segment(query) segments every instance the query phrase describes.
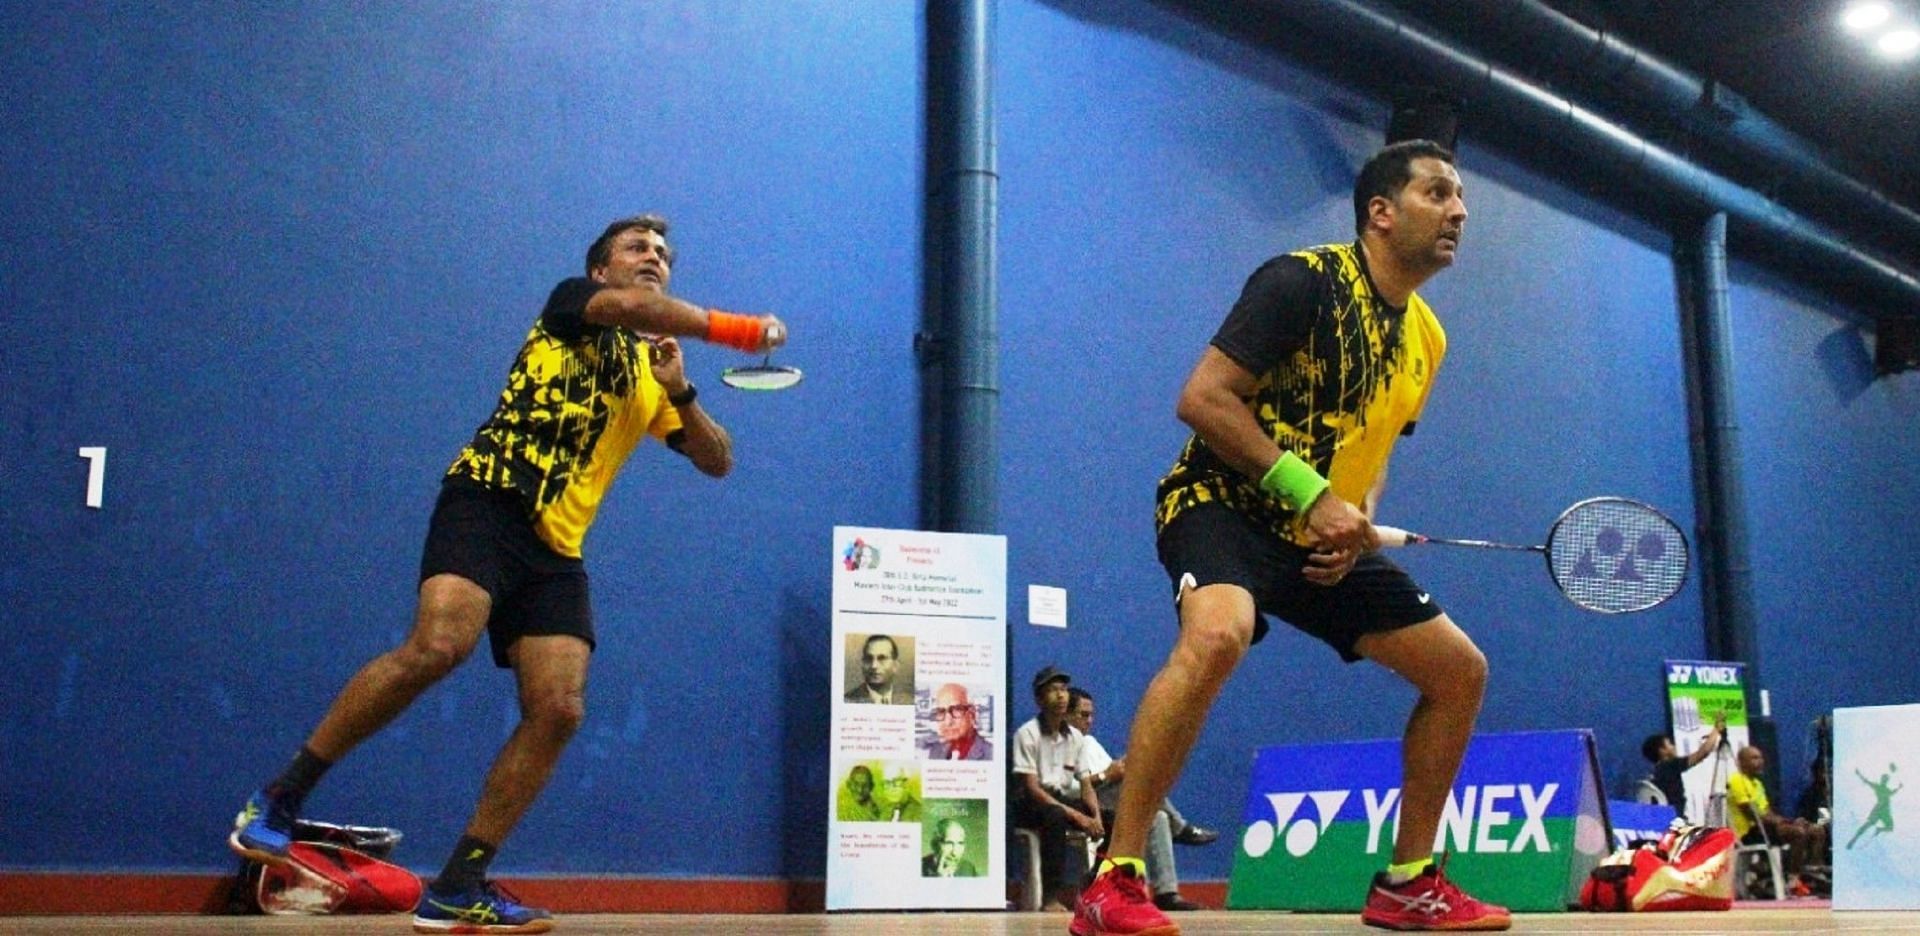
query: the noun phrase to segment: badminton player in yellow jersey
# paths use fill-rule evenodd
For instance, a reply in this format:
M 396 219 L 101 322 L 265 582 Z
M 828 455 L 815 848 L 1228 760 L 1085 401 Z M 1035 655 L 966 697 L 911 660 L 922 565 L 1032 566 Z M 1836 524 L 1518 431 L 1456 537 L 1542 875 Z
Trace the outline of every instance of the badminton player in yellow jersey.
M 581 542 L 617 472 L 641 439 L 651 436 L 682 453 L 704 474 L 722 478 L 733 468 L 730 437 L 700 406 L 674 335 L 697 337 L 762 354 L 785 342 L 785 327 L 773 316 L 745 316 L 703 309 L 668 294 L 673 259 L 664 218 L 645 215 L 613 222 L 588 249 L 584 275 L 559 282 L 521 347 L 496 408 L 448 469 L 431 521 L 421 565 L 418 610 L 412 631 L 400 646 L 371 661 L 352 677 L 285 772 L 250 797 L 229 840 L 232 849 L 256 861 L 286 863 L 299 806 L 326 769 L 405 710 L 420 693 L 459 666 L 487 633 L 496 665 L 514 670 L 522 718 L 493 763 L 472 818 L 441 874 L 427 888 L 413 917 L 416 932 L 537 933 L 552 928 L 549 912 L 520 904 L 485 879 L 497 848 L 543 788 L 561 752 L 584 718 L 584 689 L 594 634 Z
M 1468 213 L 1451 153 L 1429 141 L 1407 141 L 1381 149 L 1361 170 L 1353 190 L 1357 240 L 1277 256 L 1254 273 L 1181 392 L 1176 412 L 1195 431 L 1157 495 L 1158 552 L 1174 586 L 1181 628 L 1175 647 L 1142 699 L 1129 742 L 1129 767 L 1108 852 L 1095 882 L 1084 891 L 1069 930 L 1076 935 L 1172 936 L 1180 930 L 1146 895 L 1141 862 L 1149 822 L 1175 782 L 1216 695 L 1252 643 L 1264 636 L 1270 614 L 1330 644 L 1345 660 L 1370 659 L 1401 675 L 1421 693 L 1405 731 L 1403 796 L 1392 862 L 1373 880 L 1362 921 L 1393 929 L 1507 929 L 1507 910 L 1475 900 L 1447 881 L 1431 854 L 1441 812 L 1479 711 L 1488 666 L 1481 652 L 1413 580 L 1381 555 L 1372 522 L 1393 444 L 1417 422 L 1445 350 L 1445 332 L 1414 289 L 1454 261 Z

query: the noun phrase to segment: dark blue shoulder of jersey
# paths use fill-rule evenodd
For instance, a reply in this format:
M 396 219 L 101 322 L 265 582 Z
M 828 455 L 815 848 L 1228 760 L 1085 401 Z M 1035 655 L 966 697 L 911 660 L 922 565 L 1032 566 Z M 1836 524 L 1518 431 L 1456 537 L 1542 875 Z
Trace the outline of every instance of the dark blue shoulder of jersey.
M 541 322 L 548 333 L 563 341 L 576 341 L 590 330 L 601 328 L 585 321 L 585 308 L 592 296 L 602 289 L 603 285 L 584 277 L 574 277 L 561 281 L 551 292 L 541 316 Z
M 1326 280 L 1300 256 L 1284 255 L 1268 260 L 1249 277 L 1237 302 L 1210 343 L 1253 375 L 1264 374 L 1305 344 L 1326 294 Z

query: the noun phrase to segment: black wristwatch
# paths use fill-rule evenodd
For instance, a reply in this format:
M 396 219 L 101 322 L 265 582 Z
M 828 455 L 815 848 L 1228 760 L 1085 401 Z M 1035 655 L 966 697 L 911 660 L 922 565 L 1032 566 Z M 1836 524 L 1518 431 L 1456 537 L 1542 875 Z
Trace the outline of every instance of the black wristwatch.
M 695 386 L 689 383 L 684 391 L 677 394 L 668 394 L 668 402 L 676 408 L 682 408 L 696 400 L 698 391 Z

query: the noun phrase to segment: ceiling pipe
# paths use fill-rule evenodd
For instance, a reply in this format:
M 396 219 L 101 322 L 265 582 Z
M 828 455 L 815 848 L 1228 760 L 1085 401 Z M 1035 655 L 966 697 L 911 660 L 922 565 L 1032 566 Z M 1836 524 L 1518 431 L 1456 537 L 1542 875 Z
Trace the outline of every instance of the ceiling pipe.
M 1703 217 L 1721 210 L 1744 237 L 1735 242 L 1769 258 L 1770 264 L 1854 303 L 1870 303 L 1869 315 L 1920 318 L 1920 279 L 1897 265 L 1853 246 L 1845 237 L 1632 132 L 1528 80 L 1458 48 L 1363 0 L 1256 0 L 1255 7 L 1290 27 L 1279 39 L 1299 43 L 1306 57 L 1340 73 L 1341 79 L 1386 95 L 1393 82 L 1423 83 L 1470 102 L 1491 105 L 1483 111 L 1499 118 L 1476 126 L 1487 135 L 1501 138 L 1511 151 L 1534 158 L 1542 146 L 1560 147 L 1551 159 L 1537 158 L 1535 164 L 1559 175 L 1572 165 L 1614 181 L 1645 187 L 1668 208 Z M 1222 8 L 1202 0 L 1183 0 L 1197 13 L 1218 18 Z
M 1589 26 L 1537 0 L 1480 0 L 1446 6 L 1447 15 L 1464 18 L 1461 35 L 1481 49 L 1496 48 L 1531 70 L 1565 75 L 1594 89 L 1611 89 L 1611 97 L 1627 105 L 1676 119 L 1698 139 L 1728 155 L 1735 163 L 1753 167 L 1773 195 L 1814 211 L 1890 249 L 1911 252 L 1920 244 L 1920 214 L 1898 203 L 1884 193 L 1835 168 L 1818 148 L 1757 110 L 1724 86 L 1674 66 L 1606 31 Z

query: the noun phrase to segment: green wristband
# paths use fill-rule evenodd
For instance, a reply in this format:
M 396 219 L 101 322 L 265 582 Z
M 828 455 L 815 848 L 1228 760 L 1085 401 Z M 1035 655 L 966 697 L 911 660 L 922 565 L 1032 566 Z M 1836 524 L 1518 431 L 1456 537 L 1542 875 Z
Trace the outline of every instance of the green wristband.
M 1283 505 L 1297 514 L 1305 512 L 1331 484 L 1311 466 L 1292 452 L 1285 452 L 1260 480 L 1260 488 L 1281 501 Z

